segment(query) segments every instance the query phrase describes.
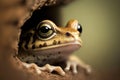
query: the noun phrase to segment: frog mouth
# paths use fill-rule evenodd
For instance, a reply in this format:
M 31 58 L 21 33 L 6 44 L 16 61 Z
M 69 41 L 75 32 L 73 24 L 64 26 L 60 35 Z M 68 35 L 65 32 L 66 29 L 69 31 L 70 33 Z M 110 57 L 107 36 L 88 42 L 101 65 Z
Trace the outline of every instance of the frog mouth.
M 77 41 L 73 41 L 63 44 L 55 45 L 41 48 L 37 48 L 31 51 L 35 53 L 33 54 L 39 55 L 43 54 L 47 54 L 52 53 L 52 54 L 57 53 L 64 53 L 69 54 L 77 50 L 81 47 L 81 41 L 75 40 Z
M 67 43 L 55 45 L 46 47 L 41 48 L 41 50 L 49 49 L 54 48 L 67 46 L 75 46 L 76 45 L 81 46 L 81 42 L 76 40 L 77 41 L 72 41 Z

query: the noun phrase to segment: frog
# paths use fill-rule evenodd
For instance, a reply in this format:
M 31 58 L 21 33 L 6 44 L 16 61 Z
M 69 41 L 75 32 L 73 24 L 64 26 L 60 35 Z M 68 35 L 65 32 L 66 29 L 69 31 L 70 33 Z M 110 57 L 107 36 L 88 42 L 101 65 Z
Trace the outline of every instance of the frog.
M 66 71 L 68 71 L 72 70 L 72 73 L 77 74 L 78 72 L 77 66 L 83 67 L 86 73 L 91 73 L 91 69 L 90 65 L 86 64 L 76 56 L 73 55 L 72 53 L 73 53 L 77 50 L 82 46 L 82 41 L 80 37 L 82 32 L 82 28 L 81 24 L 78 23 L 78 20 L 73 19 L 69 20 L 65 27 L 61 27 L 56 25 L 53 21 L 49 20 L 44 20 L 38 23 L 38 25 L 25 33 L 23 35 L 21 38 L 20 43 L 19 42 L 20 47 L 18 57 L 23 63 L 23 65 L 27 68 L 34 68 L 37 73 L 40 74 L 41 74 L 42 71 L 47 71 L 51 73 L 54 72 L 54 71 L 63 76 L 65 75 Z M 65 65 L 64 69 L 59 65 L 55 65 L 59 63 L 65 63 Z

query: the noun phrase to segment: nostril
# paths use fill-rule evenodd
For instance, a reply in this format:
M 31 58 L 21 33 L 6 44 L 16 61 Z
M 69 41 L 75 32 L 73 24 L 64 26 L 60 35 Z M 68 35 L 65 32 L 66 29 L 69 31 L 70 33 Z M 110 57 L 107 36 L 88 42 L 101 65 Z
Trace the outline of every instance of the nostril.
M 68 32 L 67 31 L 65 35 L 67 36 L 70 36 L 70 33 Z

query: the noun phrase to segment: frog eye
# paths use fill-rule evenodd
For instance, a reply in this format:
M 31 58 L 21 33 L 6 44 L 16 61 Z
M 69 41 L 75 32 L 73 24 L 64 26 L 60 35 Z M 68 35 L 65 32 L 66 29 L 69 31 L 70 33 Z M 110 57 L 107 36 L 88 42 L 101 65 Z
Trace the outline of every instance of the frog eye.
M 51 25 L 47 23 L 41 23 L 43 24 L 39 24 L 38 27 L 37 31 L 38 37 L 39 39 L 43 40 L 47 40 L 51 38 L 56 35 L 55 30 L 52 25 Z
M 81 24 L 78 24 L 77 29 L 81 34 L 82 32 L 82 28 Z

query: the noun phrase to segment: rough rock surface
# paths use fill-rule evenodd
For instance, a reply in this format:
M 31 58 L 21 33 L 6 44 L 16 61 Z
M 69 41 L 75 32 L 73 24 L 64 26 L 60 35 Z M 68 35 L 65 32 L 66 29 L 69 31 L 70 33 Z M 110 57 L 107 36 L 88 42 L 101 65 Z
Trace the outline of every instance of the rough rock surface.
M 67 72 L 65 77 L 58 75 L 54 73 L 54 74 L 46 72 L 43 72 L 43 74 L 39 75 L 33 70 L 26 69 L 21 63 L 22 62 L 18 60 L 16 56 L 18 53 L 18 45 L 19 39 L 21 32 L 21 27 L 24 23 L 25 21 L 29 19 L 34 11 L 39 8 L 40 9 L 42 8 L 40 7 L 46 6 L 66 4 L 73 0 L 69 0 L 35 0 L 0 0 L 0 80 L 90 80 L 90 77 L 84 73 L 83 69 L 80 69 L 79 67 L 79 73 L 75 75 L 74 76 L 71 72 Z

